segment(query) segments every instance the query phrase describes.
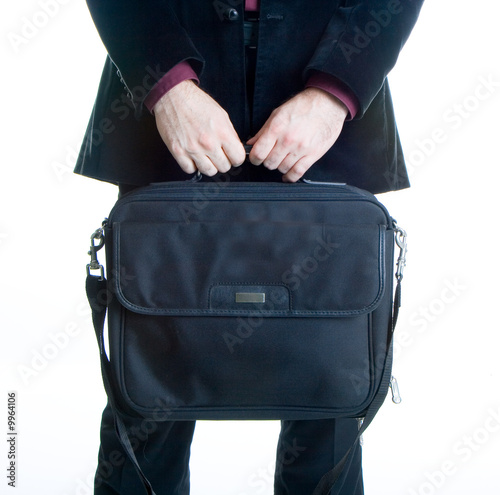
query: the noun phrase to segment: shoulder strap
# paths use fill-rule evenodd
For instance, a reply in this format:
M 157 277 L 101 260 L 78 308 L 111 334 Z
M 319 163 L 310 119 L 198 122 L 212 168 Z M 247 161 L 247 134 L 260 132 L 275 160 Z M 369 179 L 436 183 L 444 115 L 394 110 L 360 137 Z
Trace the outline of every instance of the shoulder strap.
M 113 413 L 117 435 L 125 451 L 143 483 L 148 495 L 155 495 L 153 488 L 141 469 L 130 442 L 125 424 L 116 406 L 116 401 L 114 395 L 114 388 L 112 385 L 112 376 L 110 372 L 110 363 L 106 355 L 104 344 L 104 327 L 106 312 L 106 306 L 105 302 L 109 300 L 110 295 L 108 291 L 106 279 L 101 275 L 100 277 L 92 275 L 88 273 L 86 281 L 86 293 L 91 307 L 93 324 L 99 348 L 100 354 L 101 371 L 104 387 L 108 397 L 109 404 Z
M 393 221 L 395 233 L 395 241 L 400 250 L 399 256 L 397 262 L 396 278 L 397 282 L 394 295 L 393 308 L 393 312 L 391 320 L 390 338 L 381 381 L 379 388 L 372 402 L 368 408 L 358 433 L 351 446 L 342 458 L 333 469 L 325 474 L 316 487 L 312 495 L 329 495 L 332 489 L 341 475 L 342 471 L 354 453 L 354 447 L 370 424 L 384 401 L 388 391 L 387 384 L 391 383 L 391 375 L 393 354 L 392 352 L 393 338 L 401 304 L 401 284 L 403 277 L 403 272 L 406 265 L 407 241 L 407 235 L 405 231 L 399 227 L 395 221 Z
M 349 463 L 354 452 L 354 447 L 370 424 L 384 401 L 388 390 L 386 387 L 391 381 L 392 358 L 392 333 L 389 345 L 389 351 L 386 356 L 382 377 L 379 388 L 372 402 L 367 410 L 358 433 L 351 446 L 342 459 L 337 463 L 333 469 L 324 475 L 316 487 L 312 495 L 328 495 L 338 480 L 345 466 Z M 393 330 L 397 319 L 400 300 L 400 283 L 398 282 L 394 304 L 394 311 L 392 321 Z

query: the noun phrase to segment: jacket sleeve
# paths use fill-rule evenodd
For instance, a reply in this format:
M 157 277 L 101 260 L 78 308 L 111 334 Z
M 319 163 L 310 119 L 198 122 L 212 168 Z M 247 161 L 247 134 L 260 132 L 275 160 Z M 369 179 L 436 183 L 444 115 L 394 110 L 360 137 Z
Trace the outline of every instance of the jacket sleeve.
M 198 75 L 202 73 L 204 61 L 167 2 L 160 0 L 141 1 L 137 0 L 87 0 L 87 4 L 99 34 L 113 63 L 117 68 L 117 73 L 135 105 L 141 106 L 147 93 L 168 71 L 181 62 L 188 61 Z
M 345 0 L 330 21 L 314 54 L 304 72 L 304 78 L 308 79 L 314 71 L 320 71 L 337 77 L 353 91 L 360 104 L 360 109 L 355 118 L 361 118 L 383 84 L 386 77 L 395 64 L 401 50 L 417 19 L 424 0 Z

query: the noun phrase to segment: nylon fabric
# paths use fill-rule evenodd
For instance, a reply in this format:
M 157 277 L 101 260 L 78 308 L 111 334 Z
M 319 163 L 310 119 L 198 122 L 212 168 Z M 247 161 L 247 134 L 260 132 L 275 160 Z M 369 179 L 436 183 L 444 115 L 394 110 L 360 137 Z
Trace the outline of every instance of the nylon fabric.
M 393 237 L 392 220 L 383 206 L 371 194 L 349 186 L 316 184 L 198 183 L 160 183 L 136 190 L 120 198 L 111 213 L 105 230 L 107 263 L 113 273 L 108 317 L 112 373 L 126 406 L 147 418 L 160 410 L 172 420 L 213 419 L 306 419 L 362 416 L 377 392 L 389 340 L 392 294 Z
M 361 417 L 365 418 L 354 444 L 317 485 L 313 495 L 341 493 L 343 483 L 341 474 L 359 452 L 356 442 L 368 426 L 386 397 L 392 364 L 392 337 L 400 303 L 400 283 L 396 289 L 394 305 L 392 291 L 394 223 L 385 208 L 370 194 L 352 187 L 333 185 L 232 185 L 207 198 L 204 184 L 163 184 L 134 191 L 120 198 L 105 226 L 105 243 L 110 282 L 88 274 L 87 290 L 100 351 L 103 379 L 116 420 L 120 440 L 148 493 L 155 495 L 129 443 L 123 421 L 133 417 L 156 421 L 203 419 L 253 419 L 274 418 L 284 420 Z M 315 254 L 318 267 L 307 272 L 292 253 Z M 300 278 L 304 293 L 289 280 L 283 280 L 283 266 L 292 266 L 292 274 Z M 236 261 L 234 271 L 211 254 L 211 248 Z M 110 360 L 105 355 L 103 333 L 107 304 Z M 195 281 L 195 297 L 186 290 L 176 294 L 174 282 L 188 284 Z M 243 276 L 249 281 L 254 269 L 267 278 L 267 283 L 242 283 Z M 304 248 L 318 246 L 318 232 L 329 253 Z M 277 245 L 266 250 L 258 235 Z M 243 236 L 245 242 L 233 244 L 233 235 Z M 246 271 L 243 259 L 251 259 L 252 270 Z M 324 236 L 325 232 L 335 234 L 336 243 Z M 229 228 L 221 228 L 224 214 Z M 173 271 L 179 262 L 184 270 Z M 281 264 L 282 257 L 287 259 L 291 264 Z M 275 281 L 281 272 L 281 284 Z

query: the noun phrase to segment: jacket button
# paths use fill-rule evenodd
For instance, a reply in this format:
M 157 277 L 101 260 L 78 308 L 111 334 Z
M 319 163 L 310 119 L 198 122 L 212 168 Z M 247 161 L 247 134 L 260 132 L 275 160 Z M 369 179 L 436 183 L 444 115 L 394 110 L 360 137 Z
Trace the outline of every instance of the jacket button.
M 228 8 L 223 12 L 223 16 L 225 20 L 231 21 L 235 21 L 238 20 L 239 16 L 239 15 L 236 9 L 232 8 Z

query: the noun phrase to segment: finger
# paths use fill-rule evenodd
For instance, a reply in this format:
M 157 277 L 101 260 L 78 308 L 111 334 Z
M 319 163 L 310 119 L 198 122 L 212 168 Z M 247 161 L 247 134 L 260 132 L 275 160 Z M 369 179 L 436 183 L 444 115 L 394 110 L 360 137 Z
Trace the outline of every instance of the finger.
M 302 158 L 292 166 L 291 170 L 290 168 L 284 176 L 283 174 L 283 182 L 296 182 L 304 176 L 304 175 L 314 163 L 314 160 L 308 156 Z
M 225 173 L 229 171 L 231 167 L 231 163 L 226 154 L 222 148 L 218 148 L 208 155 L 209 160 L 211 161 L 216 170 L 222 173 Z
M 303 156 L 296 153 L 289 152 L 285 157 L 278 166 L 277 168 L 282 174 L 286 174 L 302 157 Z
M 213 163 L 208 156 L 204 155 L 195 155 L 197 156 L 192 156 L 197 170 L 200 171 L 203 175 L 212 176 L 216 175 L 218 171 Z
M 243 145 L 237 136 L 236 138 L 227 143 L 223 145 L 223 150 L 229 162 L 230 166 L 238 167 L 244 163 L 246 157 L 246 153 Z
M 265 162 L 268 157 L 276 144 L 276 137 L 270 137 L 268 134 L 264 133 L 258 137 L 256 141 L 253 142 L 253 147 L 249 155 L 249 160 L 252 164 L 256 165 L 260 165 Z M 252 144 L 252 143 L 248 142 L 248 144 Z
M 270 170 L 274 170 L 278 169 L 284 173 L 288 171 L 298 160 L 297 156 L 289 152 L 287 148 L 283 146 L 279 141 L 276 144 L 264 161 L 264 166 Z
M 183 155 L 176 155 L 174 157 L 182 170 L 186 173 L 188 174 L 192 174 L 196 172 L 198 170 L 194 162 L 190 157 Z

